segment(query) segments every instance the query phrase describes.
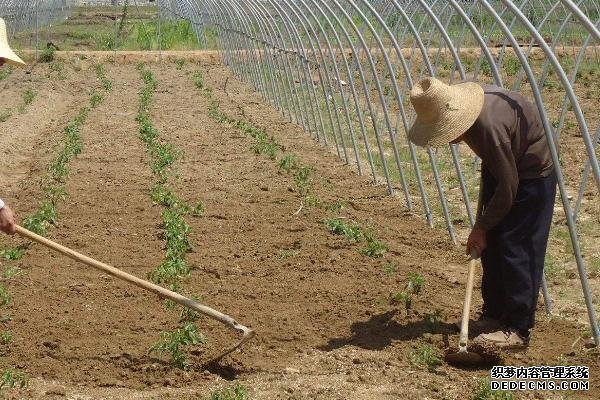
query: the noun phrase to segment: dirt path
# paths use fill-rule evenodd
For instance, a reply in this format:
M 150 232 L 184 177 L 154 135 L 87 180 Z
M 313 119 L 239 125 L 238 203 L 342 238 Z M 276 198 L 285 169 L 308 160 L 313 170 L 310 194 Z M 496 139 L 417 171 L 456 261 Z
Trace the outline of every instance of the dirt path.
M 283 118 L 221 67 L 203 66 L 207 81 L 226 114 L 247 119 L 267 129 L 282 146 L 313 168 L 312 193 L 324 204 L 342 204 L 338 212 L 303 204 L 303 197 L 294 190 L 293 176 L 280 172 L 275 162 L 252 151 L 253 140 L 227 124 L 220 124 L 208 116 L 208 102 L 196 89 L 191 75 L 197 68 L 189 64 L 180 72 L 171 65 L 150 67 L 160 81 L 151 114 L 161 136 L 184 151 L 185 157 L 176 164 L 180 176 L 174 190 L 191 204 L 203 199 L 207 209 L 205 217 L 189 219 L 196 250 L 187 257 L 194 270 L 184 285 L 184 291 L 256 328 L 259 337 L 217 366 L 207 367 L 202 363 L 234 340 L 234 336 L 214 322 L 203 319 L 199 325 L 210 341 L 190 354 L 195 367 L 190 373 L 176 370 L 147 352 L 161 331 L 176 327 L 176 314 L 166 312 L 160 300 L 35 246 L 19 265 L 28 272 L 10 288 L 14 295 L 12 330 L 16 341 L 4 351 L 12 364 L 26 369 L 35 379 L 21 398 L 48 398 L 57 391 L 74 398 L 165 399 L 195 399 L 235 378 L 245 384 L 255 399 L 465 399 L 488 371 L 461 371 L 442 364 L 434 374 L 410 362 L 411 349 L 426 342 L 444 350 L 457 341 L 450 324 L 457 319 L 463 294 L 464 260 L 460 250 L 449 244 L 445 232 L 427 229 L 421 217 L 405 213 L 397 199 L 388 197 L 384 186 L 373 187 L 367 178 L 360 177 Z M 83 130 L 84 152 L 74 161 L 67 187 L 69 198 L 60 208 L 59 224 L 49 236 L 142 277 L 162 261 L 164 243 L 159 236 L 160 208 L 151 205 L 149 194 L 153 180 L 135 119 L 141 81 L 133 64 L 107 67 L 115 89 L 100 107 L 92 112 Z M 580 344 L 570 348 L 580 329 L 560 320 L 549 321 L 542 316 L 527 354 L 505 360 L 511 365 L 589 365 L 593 372 L 600 371 L 598 358 L 584 352 Z M 364 244 L 355 244 L 330 233 L 322 221 L 335 215 L 371 228 L 378 239 L 385 241 L 390 249 L 381 260 L 358 253 Z M 411 272 L 425 276 L 424 292 L 415 298 L 411 314 L 401 306 L 390 303 L 390 295 L 403 289 Z M 597 372 L 592 374 L 592 390 L 581 398 L 598 398 L 600 385 Z M 427 321 L 436 310 L 444 321 L 434 325 Z

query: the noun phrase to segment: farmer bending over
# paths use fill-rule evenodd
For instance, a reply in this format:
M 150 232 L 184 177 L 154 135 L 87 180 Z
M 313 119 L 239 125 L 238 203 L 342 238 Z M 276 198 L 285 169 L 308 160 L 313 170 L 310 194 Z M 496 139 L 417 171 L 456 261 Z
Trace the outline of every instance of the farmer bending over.
M 24 66 L 25 64 L 12 50 L 9 46 L 7 38 L 7 34 L 5 21 L 0 17 L 0 67 L 7 63 L 19 66 Z M 14 234 L 15 230 L 15 217 L 11 209 L 0 199 L 0 231 L 10 234 Z
M 533 326 L 537 301 L 543 274 L 544 262 L 556 191 L 556 179 L 546 137 L 537 107 L 520 94 L 499 87 L 468 82 L 449 86 L 434 78 L 427 78 L 418 83 L 409 96 L 418 116 L 409 133 L 409 139 L 418 146 L 428 147 L 465 142 L 482 161 L 480 194 L 476 222 L 467 240 L 467 254 L 474 252 L 481 255 L 483 269 L 482 286 L 483 307 L 480 319 L 472 323 L 472 328 L 481 333 L 474 341 L 505 349 L 522 350 L 529 344 L 530 330 Z

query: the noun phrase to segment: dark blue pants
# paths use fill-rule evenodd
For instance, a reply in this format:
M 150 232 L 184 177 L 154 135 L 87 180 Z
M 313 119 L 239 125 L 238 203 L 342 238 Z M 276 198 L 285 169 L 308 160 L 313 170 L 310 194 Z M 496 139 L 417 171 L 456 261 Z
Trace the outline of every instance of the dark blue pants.
M 510 211 L 497 226 L 487 232 L 487 247 L 482 254 L 483 278 L 482 277 L 483 316 L 498 319 L 506 327 L 514 329 L 525 337 L 529 337 L 529 330 L 534 326 L 536 306 L 543 275 L 544 263 L 556 192 L 556 178 L 554 173 L 547 177 L 520 181 L 515 201 Z M 484 206 L 491 198 L 497 184 L 495 179 L 484 166 L 482 170 L 482 199 Z

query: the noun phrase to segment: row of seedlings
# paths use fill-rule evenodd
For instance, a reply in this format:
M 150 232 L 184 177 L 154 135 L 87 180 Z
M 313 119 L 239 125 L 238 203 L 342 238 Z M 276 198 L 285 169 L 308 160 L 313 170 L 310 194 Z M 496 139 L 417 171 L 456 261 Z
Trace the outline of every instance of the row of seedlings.
M 332 214 L 338 214 L 345 206 L 344 201 L 337 201 L 330 204 L 324 204 L 312 191 L 312 176 L 314 171 L 312 167 L 303 165 L 297 154 L 289 153 L 278 154 L 283 150 L 273 137 L 268 135 L 266 131 L 247 121 L 231 117 L 221 110 L 219 101 L 214 97 L 212 88 L 206 85 L 204 77 L 201 71 L 197 71 L 194 75 L 194 83 L 201 93 L 209 102 L 209 116 L 218 122 L 228 124 L 238 129 L 255 140 L 253 147 L 254 151 L 278 162 L 279 170 L 283 173 L 293 176 L 296 191 L 303 197 L 303 204 L 317 208 L 322 208 Z M 358 224 L 341 217 L 336 216 L 323 221 L 331 233 L 344 236 L 349 242 L 366 242 L 365 246 L 358 251 L 363 255 L 373 258 L 381 258 L 390 250 L 386 243 L 376 238 L 372 230 L 363 228 Z M 424 276 L 418 273 L 410 272 L 405 288 L 391 296 L 391 302 L 403 305 L 407 313 L 411 312 L 414 298 L 422 293 L 425 282 Z M 426 366 L 428 370 L 432 371 L 442 364 L 438 349 L 428 344 L 422 344 L 410 351 L 409 358 L 412 363 Z M 429 320 L 432 325 L 438 324 L 442 318 L 441 313 L 437 310 L 429 316 Z M 387 272 L 395 274 L 397 266 L 389 261 L 385 267 Z
M 158 83 L 153 73 L 142 64 L 137 67 L 144 83 L 140 96 L 140 104 L 137 120 L 139 124 L 139 136 L 145 145 L 150 158 L 151 168 L 156 180 L 150 194 L 152 202 L 163 207 L 162 220 L 163 236 L 166 242 L 166 254 L 163 262 L 147 276 L 156 284 L 168 286 L 172 291 L 182 292 L 182 282 L 190 275 L 191 269 L 186 260 L 187 253 L 193 250 L 189 237 L 192 228 L 186 221 L 186 216 L 200 217 L 205 213 L 204 205 L 201 201 L 193 208 L 177 195 L 170 186 L 170 182 L 174 177 L 174 164 L 183 154 L 171 144 L 161 139 L 159 130 L 154 126 L 150 112 L 152 102 Z M 200 314 L 183 307 L 180 314 L 179 327 L 172 331 L 161 332 L 159 340 L 150 349 L 162 356 L 169 353 L 173 365 L 182 369 L 188 369 L 190 365 L 185 349 L 189 346 L 205 343 L 207 338 L 199 331 L 197 323 Z M 165 306 L 172 311 L 176 308 L 176 304 L 167 299 Z
M 72 159 L 81 153 L 83 146 L 81 131 L 91 109 L 96 107 L 105 99 L 94 90 L 90 95 L 90 106 L 82 107 L 77 115 L 64 127 L 64 136 L 63 145 L 58 154 L 48 168 L 48 173 L 42 178 L 43 200 L 36 211 L 23 220 L 24 227 L 42 236 L 46 236 L 51 225 L 56 225 L 58 218 L 57 205 L 66 199 L 67 193 L 65 188 L 66 180 L 69 174 L 69 164 Z M 0 389 L 11 389 L 17 386 L 26 387 L 28 380 L 28 376 L 23 370 L 9 366 L 4 371 L 0 380 Z M 3 272 L 0 284 L 0 306 L 6 306 L 11 303 L 12 297 L 4 284 L 22 272 L 17 266 L 8 264 Z M 24 257 L 31 244 L 27 242 L 11 248 L 7 248 L 0 251 L 0 257 L 8 261 L 18 261 Z M 10 330 L 5 330 L 0 333 L 0 342 L 7 347 L 12 342 L 13 336 Z M 103 80 L 103 86 L 106 92 L 112 83 L 104 73 Z M 10 315 L 2 315 L 2 321 L 6 324 L 11 320 Z M 101 64 L 96 67 L 96 71 L 105 70 Z M 30 95 L 28 103 L 32 102 L 34 97 Z
M 255 140 L 253 150 L 258 154 L 264 155 L 277 162 L 279 153 L 283 151 L 281 146 L 264 130 L 247 121 L 230 117 L 220 109 L 220 102 L 214 98 L 212 89 L 206 85 L 204 77 L 201 71 L 197 71 L 194 75 L 194 82 L 202 95 L 209 100 L 209 116 L 221 123 L 226 123 L 238 129 Z M 304 198 L 302 205 L 306 205 L 319 208 L 324 208 L 328 211 L 339 212 L 343 207 L 343 202 L 335 202 L 331 204 L 324 204 L 311 190 L 313 170 L 311 166 L 303 165 L 299 157 L 292 153 L 283 153 L 279 158 L 278 164 L 281 171 L 287 174 L 292 174 L 296 191 Z M 332 233 L 344 235 L 351 241 L 358 242 L 364 239 L 367 245 L 359 252 L 367 257 L 382 258 L 389 249 L 386 243 L 377 239 L 372 231 L 363 229 L 359 226 L 340 218 L 332 218 L 324 221 L 326 225 Z

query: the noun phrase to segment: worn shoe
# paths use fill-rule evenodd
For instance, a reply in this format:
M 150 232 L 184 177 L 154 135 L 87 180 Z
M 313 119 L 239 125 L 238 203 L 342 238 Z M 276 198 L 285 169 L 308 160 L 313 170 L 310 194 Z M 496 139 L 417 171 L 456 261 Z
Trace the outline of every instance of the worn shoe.
M 494 332 L 500 329 L 501 325 L 500 321 L 492 318 L 482 316 L 478 320 L 469 320 L 469 336 L 476 336 L 483 333 L 489 333 Z M 462 322 L 461 319 L 455 323 L 456 328 L 460 331 Z
M 504 350 L 523 350 L 527 348 L 529 341 L 517 332 L 511 329 L 506 328 L 490 333 L 483 333 L 476 337 L 473 342 L 481 345 L 485 347 L 492 346 Z

